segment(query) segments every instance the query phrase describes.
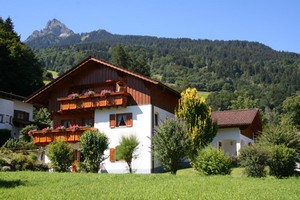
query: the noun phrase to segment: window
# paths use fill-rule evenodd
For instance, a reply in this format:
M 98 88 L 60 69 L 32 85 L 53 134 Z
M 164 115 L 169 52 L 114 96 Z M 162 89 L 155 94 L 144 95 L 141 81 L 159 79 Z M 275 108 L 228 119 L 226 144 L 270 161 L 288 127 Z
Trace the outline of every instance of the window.
M 4 118 L 3 114 L 0 114 L 0 123 L 3 123 L 4 122 Z
M 83 119 L 83 125 L 89 127 L 93 127 L 93 119 Z
M 29 121 L 29 113 L 22 111 L 18 110 L 14 110 L 14 115 L 15 119 L 24 120 L 25 121 Z
M 154 118 L 154 125 L 157 126 L 158 126 L 159 116 L 159 114 L 157 113 L 155 113 Z
M 70 128 L 71 124 L 71 120 L 62 120 L 61 123 L 65 128 Z
M 121 114 L 111 114 L 110 117 L 110 126 L 111 128 L 118 127 L 131 127 L 132 125 L 132 113 L 123 113 Z

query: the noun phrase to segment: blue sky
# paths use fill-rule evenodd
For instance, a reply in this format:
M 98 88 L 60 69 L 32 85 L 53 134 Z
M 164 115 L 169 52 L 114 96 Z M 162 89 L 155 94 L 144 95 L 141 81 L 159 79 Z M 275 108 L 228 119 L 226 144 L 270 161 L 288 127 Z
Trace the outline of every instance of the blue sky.
M 34 0 L 0 0 L 0 16 L 5 19 L 10 16 L 14 22 L 15 30 L 21 37 L 23 41 L 35 30 L 40 30 L 44 28 L 48 20 L 55 18 L 62 22 L 76 33 L 89 32 L 94 30 L 103 29 L 115 34 L 145 35 L 161 37 L 202 39 L 219 40 L 243 40 L 260 42 L 276 50 L 300 53 L 300 0 L 147 0 L 104 0 Z

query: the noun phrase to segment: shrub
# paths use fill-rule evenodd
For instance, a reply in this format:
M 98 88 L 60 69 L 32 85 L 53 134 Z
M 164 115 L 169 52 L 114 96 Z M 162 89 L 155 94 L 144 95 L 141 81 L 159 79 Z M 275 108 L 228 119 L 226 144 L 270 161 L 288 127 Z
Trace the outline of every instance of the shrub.
M 80 138 L 79 145 L 80 150 L 84 157 L 84 161 L 86 168 L 87 172 L 98 172 L 98 170 L 100 163 L 104 160 L 103 155 L 104 151 L 108 148 L 108 140 L 107 136 L 103 133 L 102 133 L 97 130 L 86 130 Z
M 10 130 L 2 129 L 4 130 L 0 130 L 0 146 L 1 148 L 3 144 L 4 145 L 6 141 L 10 139 L 11 137 L 11 131 Z
M 206 175 L 226 175 L 231 173 L 231 162 L 230 157 L 226 155 L 220 150 L 216 148 L 209 146 L 206 149 L 199 151 L 198 155 L 194 164 L 194 167 L 197 171 L 201 172 Z
M 177 119 L 172 119 L 168 118 L 163 122 L 161 123 L 155 131 L 155 134 L 152 139 L 153 144 L 154 148 L 154 154 L 162 164 L 165 170 L 171 172 L 171 174 L 176 174 L 177 170 L 179 169 L 181 160 L 184 158 L 185 154 L 186 143 L 185 138 L 185 129 L 182 123 Z
M 263 145 L 270 146 L 279 145 L 283 145 L 289 148 L 292 148 L 296 150 L 300 153 L 300 136 L 297 132 L 295 128 L 296 127 L 288 126 L 271 126 L 264 130 L 260 137 L 258 139 L 258 143 Z
M 124 159 L 126 162 L 128 166 L 130 174 L 131 172 L 132 174 L 132 165 L 131 165 L 133 158 L 136 158 L 137 156 L 138 155 L 134 155 L 134 153 L 136 149 L 139 144 L 139 142 L 136 136 L 132 135 L 128 136 L 122 136 L 120 141 L 120 145 L 116 147 L 116 157 L 119 161 L 120 160 Z
M 30 142 L 32 139 L 30 135 L 30 131 L 37 130 L 38 127 L 35 125 L 28 125 L 22 129 L 20 133 L 21 133 L 20 138 L 22 140 L 28 142 Z
M 265 149 L 260 146 L 256 145 L 252 145 L 254 146 L 248 146 L 244 148 L 243 147 L 240 151 L 239 159 L 242 166 L 245 167 L 245 171 L 247 175 L 247 176 L 254 177 L 262 177 L 266 176 L 266 172 L 265 167 L 267 166 L 267 162 L 269 157 L 269 152 Z
M 6 141 L 6 142 L 2 147 L 2 148 L 6 148 L 12 150 L 27 150 L 34 149 L 38 148 L 32 143 L 34 142 L 27 142 L 23 140 L 10 138 L 10 139 Z
M 284 146 L 282 145 L 277 145 L 272 147 L 271 148 L 271 157 L 268 163 L 270 170 L 270 175 L 274 175 L 278 178 L 287 177 L 293 175 L 295 167 L 296 160 L 297 158 L 297 154 L 295 150 Z
M 72 163 L 72 156 L 73 150 L 70 144 L 68 143 L 63 142 L 60 138 L 59 140 L 56 140 L 49 145 L 47 151 L 47 155 L 49 158 L 51 162 L 51 167 L 56 171 L 61 172 L 65 172 L 69 169 L 68 168 Z
M 0 165 L 1 166 L 2 164 L 2 168 L 4 167 L 8 167 L 7 169 L 14 171 L 21 171 L 25 170 L 38 171 L 46 171 L 48 168 L 48 166 L 37 160 L 37 157 L 35 152 L 21 151 L 23 152 L 14 153 L 12 152 L 8 153 L 8 152 L 0 154 L 6 159 Z

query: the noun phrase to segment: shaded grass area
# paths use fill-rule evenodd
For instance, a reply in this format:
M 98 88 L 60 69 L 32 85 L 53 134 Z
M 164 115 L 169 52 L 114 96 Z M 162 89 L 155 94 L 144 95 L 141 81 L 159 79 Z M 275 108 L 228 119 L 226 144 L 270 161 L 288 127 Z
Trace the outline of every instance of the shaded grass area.
M 203 97 L 205 100 L 207 98 L 210 93 L 211 92 L 198 91 L 198 96 Z
M 145 175 L 137 174 L 88 174 L 33 172 L 0 172 L 0 180 L 3 182 L 20 180 L 22 184 L 12 187 L 0 187 L 0 195 L 1 199 L 273 199 L 298 199 L 300 192 L 299 184 L 300 182 L 299 178 L 295 177 L 280 180 L 270 177 L 261 179 L 249 178 L 240 176 L 240 171 L 233 170 L 233 175 L 229 176 L 202 176 L 192 169 L 179 170 L 176 176 L 167 173 L 163 174 L 149 174 Z

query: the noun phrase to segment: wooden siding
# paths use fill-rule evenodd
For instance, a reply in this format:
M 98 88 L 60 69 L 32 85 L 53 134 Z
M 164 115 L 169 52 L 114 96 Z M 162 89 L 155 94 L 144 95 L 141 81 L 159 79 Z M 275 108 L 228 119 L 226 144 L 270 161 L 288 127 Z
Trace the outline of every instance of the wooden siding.
M 89 65 L 78 71 L 74 75 L 67 78 L 54 89 L 49 96 L 49 110 L 54 113 L 60 110 L 60 104 L 57 100 L 57 98 L 62 98 L 67 97 L 69 93 L 75 92 L 79 92 L 85 89 L 92 89 L 96 92 L 101 92 L 101 90 L 106 89 L 115 91 L 115 86 L 117 81 L 123 81 L 127 83 L 127 92 L 131 95 L 128 99 L 128 105 L 139 105 L 150 104 L 150 90 L 145 85 L 144 81 L 135 77 L 119 72 L 115 70 L 94 62 L 91 62 L 86 64 Z
M 80 112 L 76 111 L 72 111 L 74 112 L 56 113 L 53 116 L 53 127 L 56 128 L 61 125 L 63 125 L 62 122 L 65 121 L 70 120 L 71 124 L 71 125 L 75 125 L 84 126 L 83 121 L 83 120 L 88 119 L 94 119 L 94 111 L 82 111 Z
M 172 113 L 174 113 L 175 109 L 178 104 L 178 103 L 180 96 L 170 92 L 170 91 L 160 86 L 152 86 L 151 89 L 151 104 Z

